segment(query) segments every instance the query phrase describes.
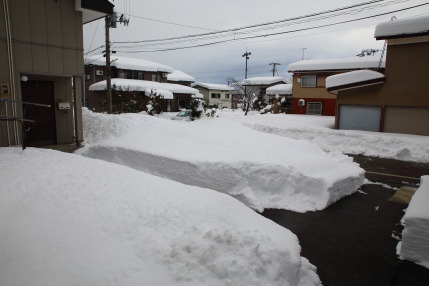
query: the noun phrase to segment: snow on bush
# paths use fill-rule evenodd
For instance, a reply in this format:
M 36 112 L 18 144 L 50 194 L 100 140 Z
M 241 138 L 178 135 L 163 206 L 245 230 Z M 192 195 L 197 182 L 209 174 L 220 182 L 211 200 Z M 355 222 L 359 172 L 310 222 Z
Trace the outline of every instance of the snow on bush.
M 73 285 L 105 286 L 110 285 L 282 285 L 321 285 L 314 266 L 300 256 L 300 247 L 296 236 L 288 230 L 264 218 L 230 197 L 211 190 L 189 186 L 157 177 L 126 167 L 80 156 L 50 150 L 29 148 L 23 151 L 19 148 L 0 148 L 0 279 L 2 285 L 40 286 Z
M 113 115 L 98 114 L 84 109 L 83 115 L 86 146 L 77 152 L 85 156 L 122 164 L 142 171 L 190 185 L 198 186 L 229 194 L 256 210 L 261 211 L 265 208 L 280 208 L 303 212 L 323 209 L 343 197 L 356 191 L 363 182 L 364 171 L 348 157 L 336 152 L 328 154 L 316 146 L 308 143 L 255 131 L 233 122 L 222 120 L 201 120 L 190 122 L 179 122 L 152 117 L 141 114 Z

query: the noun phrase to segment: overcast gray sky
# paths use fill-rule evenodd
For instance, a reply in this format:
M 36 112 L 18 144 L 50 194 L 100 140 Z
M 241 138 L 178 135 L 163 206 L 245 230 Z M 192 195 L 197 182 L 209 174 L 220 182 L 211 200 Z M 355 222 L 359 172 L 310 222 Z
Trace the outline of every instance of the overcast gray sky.
M 245 59 L 242 55 L 247 51 L 251 52 L 248 64 L 248 77 L 263 76 L 272 76 L 270 62 L 279 63 L 276 75 L 287 76 L 287 66 L 291 63 L 301 60 L 304 48 L 304 59 L 311 59 L 355 56 L 363 49 L 382 49 L 384 42 L 373 39 L 375 25 L 381 22 L 390 21 L 393 16 L 399 19 L 429 14 L 429 5 L 423 5 L 416 8 L 407 8 L 427 3 L 427 0 L 376 0 L 371 4 L 310 17 L 301 17 L 312 14 L 368 2 L 364 0 L 265 0 L 261 1 L 247 0 L 186 0 L 154 1 L 132 0 L 110 0 L 118 13 L 125 13 L 130 20 L 129 26 L 118 24 L 117 29 L 111 29 L 111 42 L 118 55 L 150 60 L 170 66 L 175 69 L 181 70 L 195 77 L 198 82 L 225 83 L 227 78 L 232 77 L 238 80 L 244 79 Z M 94 22 L 84 25 L 84 33 L 85 53 L 105 44 L 104 19 Z M 270 25 L 258 26 L 252 29 L 238 30 L 228 33 L 219 33 L 202 36 L 176 39 L 173 43 L 166 41 L 149 43 L 116 43 L 126 41 L 141 41 L 210 33 L 235 28 L 300 17 L 300 19 L 277 24 L 277 28 Z M 203 47 L 181 48 L 205 44 Z M 102 52 L 101 48 L 89 54 Z M 226 41 L 219 44 L 210 44 L 218 41 Z M 274 33 L 278 35 L 261 36 Z M 268 29 L 260 30 L 261 26 Z

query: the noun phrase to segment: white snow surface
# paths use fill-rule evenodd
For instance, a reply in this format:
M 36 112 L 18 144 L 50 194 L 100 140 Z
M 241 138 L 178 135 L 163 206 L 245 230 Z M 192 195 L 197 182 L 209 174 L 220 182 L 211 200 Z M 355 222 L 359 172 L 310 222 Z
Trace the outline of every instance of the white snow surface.
M 269 95 L 292 95 L 292 84 L 279 84 L 270 87 L 266 89 L 266 94 Z
M 0 148 L 0 276 L 1 284 L 9 286 L 25 286 L 90 285 L 94 286 L 179 285 L 321 285 L 314 266 L 300 255 L 300 247 L 296 236 L 288 230 L 264 218 L 229 196 L 211 190 L 185 185 L 115 164 L 51 150 L 30 148 L 23 151 L 19 148 Z
M 373 55 L 375 56 L 353 57 L 335 58 L 323 59 L 305 60 L 293 63 L 288 66 L 288 72 L 310 71 L 333 70 L 342 70 L 365 69 L 373 69 L 378 68 L 380 59 L 380 55 Z M 385 68 L 385 58 L 382 62 L 382 67 Z
M 168 74 L 167 76 L 167 80 L 170 81 L 176 81 L 174 82 L 180 81 L 191 82 L 195 82 L 195 78 L 187 74 L 182 71 L 178 70 L 174 70 L 173 72 Z
M 231 86 L 221 84 L 205 83 L 195 83 L 191 86 L 194 87 L 199 86 L 209 90 L 215 90 L 226 91 L 230 91 L 234 90 L 234 87 L 229 87 Z
M 242 111 L 228 112 L 224 110 L 216 114 L 222 118 L 238 122 L 255 130 L 309 142 L 319 146 L 319 147 L 328 152 L 335 151 L 339 151 L 345 154 L 361 155 L 400 160 L 429 163 L 429 136 L 423 136 L 403 134 L 374 132 L 353 130 L 338 130 L 332 129 L 335 123 L 335 116 L 318 116 L 287 114 L 271 114 L 261 115 L 258 113 L 251 113 L 247 116 L 244 116 Z
M 236 123 L 217 118 L 206 118 L 192 122 L 167 120 L 142 114 L 127 114 L 117 115 L 97 114 L 85 109 L 83 115 L 86 146 L 78 151 L 82 155 L 125 165 L 149 173 L 187 184 L 203 187 L 229 194 L 256 210 L 261 211 L 265 208 L 280 208 L 301 212 L 321 210 L 343 197 L 355 192 L 363 182 L 364 172 L 352 159 L 337 152 L 326 153 L 313 144 L 255 131 Z
M 401 259 L 406 259 L 412 261 L 429 269 L 429 207 L 428 209 L 429 201 L 429 175 L 421 176 L 421 184 L 412 198 L 404 216 L 405 227 L 402 233 L 402 241 L 400 244 L 400 249 L 399 253 Z
M 179 84 L 163 83 L 152 81 L 140 80 L 132 79 L 112 78 L 111 81 L 112 86 L 114 85 L 118 88 L 120 88 L 125 91 L 145 91 L 148 89 L 165 90 L 171 93 L 186 94 L 198 94 L 199 92 L 197 89 L 185 86 Z M 106 90 L 106 80 L 92 84 L 89 88 L 89 90 L 94 91 L 102 91 Z
M 282 82 L 285 84 L 287 84 L 288 83 L 285 77 L 276 77 L 254 77 L 245 79 L 240 83 L 243 85 L 270 85 L 276 83 Z
M 396 36 L 407 36 L 407 35 L 411 36 L 414 34 L 422 34 L 424 33 L 429 34 L 429 16 L 425 16 L 415 17 L 407 19 L 402 19 L 396 20 L 380 23 L 376 25 L 374 37 L 377 38 L 382 38 Z
M 111 65 L 120 69 L 136 70 L 141 71 L 162 72 L 171 73 L 175 70 L 168 66 L 162 64 L 147 60 L 120 56 L 112 55 L 110 60 L 112 61 Z M 88 64 L 100 66 L 106 66 L 106 58 L 100 54 L 96 54 L 98 55 L 89 56 L 85 58 L 85 64 Z
M 362 82 L 371 80 L 385 78 L 384 74 L 375 71 L 369 70 L 356 70 L 358 71 L 353 71 L 339 74 L 330 76 L 326 78 L 326 86 L 327 90 L 329 88 L 341 86 L 350 84 Z

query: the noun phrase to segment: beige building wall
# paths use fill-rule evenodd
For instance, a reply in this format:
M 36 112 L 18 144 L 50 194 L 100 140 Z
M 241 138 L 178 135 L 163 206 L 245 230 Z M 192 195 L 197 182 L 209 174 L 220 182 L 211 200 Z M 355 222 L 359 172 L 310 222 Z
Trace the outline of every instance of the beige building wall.
M 335 99 L 337 96 L 326 91 L 326 78 L 337 73 L 330 73 L 314 72 L 312 73 L 294 73 L 293 77 L 292 94 L 292 98 L 304 98 L 302 99 L 311 98 L 318 98 Z M 304 75 L 316 75 L 316 87 L 301 87 L 301 83 L 297 81 Z
M 429 36 L 411 38 L 395 39 L 389 40 L 387 48 L 386 68 L 385 71 L 386 80 L 383 84 L 340 91 L 337 100 L 338 106 L 343 105 L 380 106 L 384 107 L 383 128 L 384 132 L 400 133 L 422 135 L 429 135 L 429 86 L 428 82 L 429 52 Z M 336 124 L 338 127 L 338 117 Z
M 25 74 L 31 80 L 44 80 L 54 82 L 55 102 L 67 101 L 73 104 L 72 97 L 72 76 L 76 77 L 76 91 L 78 109 L 81 104 L 81 76 L 84 76 L 83 61 L 83 44 L 82 13 L 75 10 L 75 1 L 63 0 L 49 1 L 45 0 L 2 0 L 0 6 L 0 58 L 3 59 L 0 68 L 0 83 L 6 83 L 10 85 L 11 93 L 8 99 L 21 102 L 20 77 Z M 57 144 L 73 143 L 74 137 L 73 130 L 74 122 L 73 115 L 71 110 L 67 112 L 56 110 Z M 21 132 L 19 123 L 0 121 L 0 146 L 21 145 Z M 22 104 L 8 103 L 0 107 L 0 115 L 22 117 Z M 7 33 L 4 6 L 5 1 L 9 11 L 11 37 L 7 39 Z M 82 126 L 81 117 L 78 117 L 79 136 L 82 140 Z M 9 57 L 13 63 L 9 66 Z M 11 50 L 7 49 L 9 43 Z
M 399 106 L 409 107 L 413 106 L 418 107 L 429 107 L 429 86 L 428 82 L 429 52 L 429 42 L 419 42 L 421 43 L 401 44 L 389 44 L 387 50 L 385 75 L 386 79 L 385 83 L 376 87 L 364 88 L 360 88 L 342 91 L 340 93 L 337 100 L 338 104 L 378 105 Z M 394 43 L 402 43 L 397 38 Z

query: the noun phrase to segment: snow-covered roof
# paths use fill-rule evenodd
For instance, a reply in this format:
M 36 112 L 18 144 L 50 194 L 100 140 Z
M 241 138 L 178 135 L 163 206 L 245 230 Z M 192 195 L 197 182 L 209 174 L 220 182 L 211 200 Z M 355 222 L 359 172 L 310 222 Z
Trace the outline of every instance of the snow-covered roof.
M 266 94 L 269 95 L 288 95 L 292 94 L 292 84 L 280 84 L 267 88 L 266 90 Z
M 196 98 L 203 99 L 204 95 L 203 97 L 203 94 L 200 93 L 192 95 L 192 98 Z
M 354 56 L 356 57 L 335 58 L 323 59 L 305 60 L 293 63 L 288 66 L 288 72 L 311 71 L 315 71 L 344 70 L 367 69 L 373 69 L 378 68 L 380 60 L 380 56 L 368 56 L 360 57 Z M 383 59 L 381 68 L 385 68 L 385 60 Z
M 180 81 L 191 82 L 195 82 L 195 78 L 179 70 L 174 70 L 173 72 L 167 75 L 167 80 L 170 81 Z
M 376 26 L 375 31 L 374 37 L 377 39 L 396 38 L 407 36 L 425 35 L 429 35 L 429 16 L 423 16 L 407 19 L 395 20 L 381 23 Z
M 136 70 L 142 71 L 161 72 L 171 73 L 175 70 L 168 66 L 158 63 L 147 60 L 111 55 L 111 62 L 112 60 L 111 66 L 121 69 Z M 101 55 L 93 55 L 95 56 L 90 56 L 85 59 L 85 65 L 90 65 L 105 66 L 107 60 Z
M 287 83 L 288 83 L 286 79 L 283 77 L 251 77 L 253 78 L 248 78 L 243 80 L 241 84 L 244 85 L 269 85 L 282 82 L 286 84 Z
M 369 85 L 376 84 L 384 82 L 385 78 L 384 74 L 370 70 L 360 70 L 356 71 L 353 71 L 330 76 L 326 78 L 326 89 L 335 93 L 341 90 L 347 89 Z
M 220 84 L 204 83 L 195 83 L 191 85 L 193 86 L 191 87 L 195 87 L 199 86 L 205 88 L 209 90 L 217 90 L 226 91 L 230 91 L 234 90 L 234 88 L 227 85 Z
M 198 94 L 199 92 L 197 89 L 177 84 L 163 83 L 156 82 L 152 81 L 140 80 L 129 79 L 113 78 L 111 81 L 112 86 L 114 85 L 119 88 L 125 91 L 141 91 L 146 92 L 146 90 L 155 89 L 161 92 L 167 91 L 171 93 L 186 94 Z M 90 86 L 89 89 L 91 91 L 104 91 L 106 88 L 106 81 L 100 81 Z M 170 96 L 166 92 L 164 96 Z

